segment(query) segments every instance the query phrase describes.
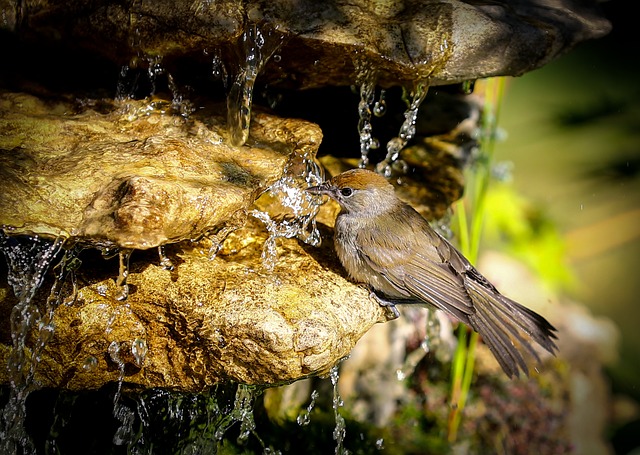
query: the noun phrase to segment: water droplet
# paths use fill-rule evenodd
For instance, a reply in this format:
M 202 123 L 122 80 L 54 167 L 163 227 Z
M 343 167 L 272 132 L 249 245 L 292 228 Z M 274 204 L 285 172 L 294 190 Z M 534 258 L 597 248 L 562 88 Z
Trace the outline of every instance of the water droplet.
M 386 93 L 384 89 L 381 89 L 379 98 L 375 103 L 373 109 L 374 116 L 381 117 L 386 114 L 387 108 L 386 104 L 385 95 Z
M 108 289 L 108 288 L 106 285 L 102 284 L 103 285 L 99 285 L 96 287 L 96 291 L 100 296 L 105 297 L 106 297 Z
M 83 367 L 82 365 L 83 370 L 87 371 L 88 372 L 92 371 L 97 368 L 98 364 L 98 359 L 93 356 L 88 356 L 83 363 Z
M 136 338 L 132 344 L 131 349 L 132 354 L 135 360 L 136 366 L 142 368 L 145 359 L 148 352 L 148 348 L 145 340 Z
M 467 95 L 469 95 L 473 93 L 475 85 L 476 80 L 469 80 L 462 82 L 461 89 L 462 87 L 462 92 Z

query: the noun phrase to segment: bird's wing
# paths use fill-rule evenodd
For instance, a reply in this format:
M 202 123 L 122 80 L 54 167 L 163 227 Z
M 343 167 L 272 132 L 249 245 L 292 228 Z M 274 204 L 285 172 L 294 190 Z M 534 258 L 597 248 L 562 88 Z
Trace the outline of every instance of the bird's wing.
M 363 235 L 372 235 L 376 238 L 358 242 L 364 260 L 370 268 L 385 278 L 391 286 L 397 290 L 399 294 L 408 294 L 416 299 L 431 304 L 468 324 L 470 315 L 474 313 L 473 303 L 465 289 L 463 277 L 456 272 L 448 261 L 452 247 L 447 241 L 428 227 L 403 224 L 404 219 L 395 225 L 395 232 L 376 232 L 372 230 L 363 231 Z
M 411 240 L 407 240 L 406 232 L 400 232 L 397 238 L 405 239 L 401 249 L 388 232 L 380 237 L 387 240 L 377 242 L 375 250 L 363 248 L 362 254 L 367 265 L 386 279 L 392 287 L 421 301 L 427 302 L 448 313 L 470 326 L 479 333 L 498 361 L 502 368 L 509 377 L 517 376 L 520 370 L 528 374 L 527 363 L 517 346 L 523 347 L 530 355 L 540 360 L 527 338 L 531 338 L 551 353 L 556 350 L 554 328 L 546 320 L 531 310 L 504 296 L 470 264 L 466 258 L 445 239 L 432 229 L 414 229 Z M 364 241 L 363 245 L 373 244 Z

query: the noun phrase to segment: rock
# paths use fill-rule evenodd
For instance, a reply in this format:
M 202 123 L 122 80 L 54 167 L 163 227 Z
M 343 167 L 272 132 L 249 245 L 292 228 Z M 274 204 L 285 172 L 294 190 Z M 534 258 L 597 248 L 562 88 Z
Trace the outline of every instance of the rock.
M 72 389 L 96 389 L 109 382 L 123 379 L 126 383 L 147 388 L 160 387 L 192 392 L 204 390 L 218 382 L 233 381 L 249 384 L 279 384 L 308 376 L 327 373 L 337 360 L 348 355 L 358 339 L 375 323 L 385 320 L 383 309 L 369 295 L 368 291 L 352 284 L 344 278 L 330 242 L 319 248 L 304 248 L 295 239 L 278 240 L 278 258 L 272 271 L 264 270 L 260 256 L 267 235 L 256 220 L 228 237 L 214 261 L 208 259 L 208 245 L 184 243 L 166 248 L 175 265 L 174 271 L 165 270 L 142 252 L 132 257 L 128 281 L 132 291 L 125 302 L 117 301 L 118 288 L 109 276 L 117 269 L 112 263 L 89 257 L 77 273 L 76 282 L 81 284 L 75 302 L 56 306 L 53 319 L 55 330 L 36 365 L 35 380 L 39 386 Z M 0 307 L 6 310 L 17 303 L 3 279 Z M 3 343 L 0 347 L 2 361 L 6 364 L 11 347 Z M 41 293 L 37 304 L 42 308 L 48 295 L 48 291 Z M 7 369 L 1 369 L 1 382 L 7 382 Z
M 354 84 L 370 68 L 381 86 L 401 85 L 428 78 L 432 85 L 449 84 L 497 75 L 520 75 L 543 65 L 582 41 L 603 36 L 610 30 L 610 23 L 600 16 L 595 3 L 576 0 L 555 0 L 542 3 L 530 0 L 480 2 L 455 0 L 401 0 L 389 2 L 244 1 L 236 0 L 205 2 L 140 1 L 131 3 L 78 1 L 71 4 L 60 1 L 23 3 L 3 0 L 3 28 L 33 40 L 71 43 L 105 56 L 121 65 L 145 65 L 145 57 L 157 62 L 159 57 L 171 72 L 196 61 L 211 65 L 212 55 L 219 55 L 233 74 L 245 65 L 247 52 L 265 59 L 282 44 L 278 52 L 281 58 L 271 62 L 264 72 L 266 81 L 273 85 L 303 88 Z M 257 39 L 246 39 L 250 24 L 258 24 Z M 237 46 L 242 41 L 247 47 Z
M 130 100 L 124 105 L 102 113 L 89 109 L 79 113 L 68 102 L 54 105 L 25 94 L 5 93 L 0 96 L 0 222 L 12 233 L 70 237 L 87 244 L 125 248 L 146 249 L 187 239 L 196 239 L 221 227 L 239 217 L 265 189 L 282 177 L 289 156 L 297 153 L 314 154 L 323 136 L 317 125 L 300 120 L 282 119 L 264 113 L 252 117 L 251 138 L 246 147 L 233 147 L 228 144 L 225 122 L 217 113 L 225 108 L 202 110 L 186 119 L 178 115 L 163 114 L 171 106 Z

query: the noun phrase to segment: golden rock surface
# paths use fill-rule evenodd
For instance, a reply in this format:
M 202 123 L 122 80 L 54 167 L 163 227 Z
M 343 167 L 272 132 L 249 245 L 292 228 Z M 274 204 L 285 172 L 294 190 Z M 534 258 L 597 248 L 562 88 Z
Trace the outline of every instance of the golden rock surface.
M 226 139 L 225 108 L 200 110 L 188 118 L 163 113 L 171 106 L 131 100 L 105 114 L 91 109 L 75 114 L 76 107 L 68 103 L 51 104 L 26 94 L 6 93 L 0 95 L 0 226 L 6 226 L 12 234 L 36 234 L 51 237 L 64 236 L 113 247 L 145 249 L 186 239 L 196 239 L 222 225 L 240 211 L 246 210 L 261 192 L 280 178 L 291 153 L 318 149 L 322 136 L 320 129 L 310 122 L 288 119 L 257 113 L 252 117 L 251 136 L 245 147 L 232 147 Z
M 117 301 L 118 289 L 110 275 L 116 274 L 117 264 L 98 257 L 79 268 L 76 279 L 80 287 L 75 302 L 56 306 L 53 319 L 55 329 L 36 367 L 35 379 L 40 386 L 74 389 L 96 389 L 109 382 L 123 379 L 125 383 L 145 387 L 163 387 L 186 391 L 199 391 L 219 382 L 231 380 L 251 384 L 277 384 L 327 372 L 340 359 L 347 356 L 358 340 L 373 324 L 386 320 L 383 310 L 369 295 L 368 291 L 349 282 L 344 278 L 329 241 L 319 248 L 304 246 L 294 239 L 278 239 L 278 258 L 272 271 L 264 269 L 260 256 L 266 235 L 256 220 L 248 226 L 230 234 L 216 258 L 209 261 L 207 245 L 185 242 L 166 248 L 176 268 L 171 271 L 165 269 L 143 252 L 132 256 L 128 281 L 131 291 L 126 301 Z M 18 303 L 5 281 L 0 287 L 0 307 L 3 313 Z M 1 362 L 7 363 L 10 346 L 5 326 L 0 352 Z M 49 291 L 42 291 L 37 298 L 37 306 L 43 309 Z M 1 369 L 2 383 L 7 381 L 7 369 Z

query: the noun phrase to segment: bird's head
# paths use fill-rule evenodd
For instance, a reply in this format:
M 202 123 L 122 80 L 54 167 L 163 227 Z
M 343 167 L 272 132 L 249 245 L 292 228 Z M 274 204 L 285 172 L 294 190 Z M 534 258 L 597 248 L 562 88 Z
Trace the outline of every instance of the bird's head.
M 353 169 L 340 174 L 318 186 L 307 188 L 308 192 L 318 195 L 327 195 L 337 201 L 345 212 L 355 214 L 362 214 L 373 215 L 382 213 L 394 207 L 398 201 L 392 185 L 382 176 L 374 172 L 362 169 Z

